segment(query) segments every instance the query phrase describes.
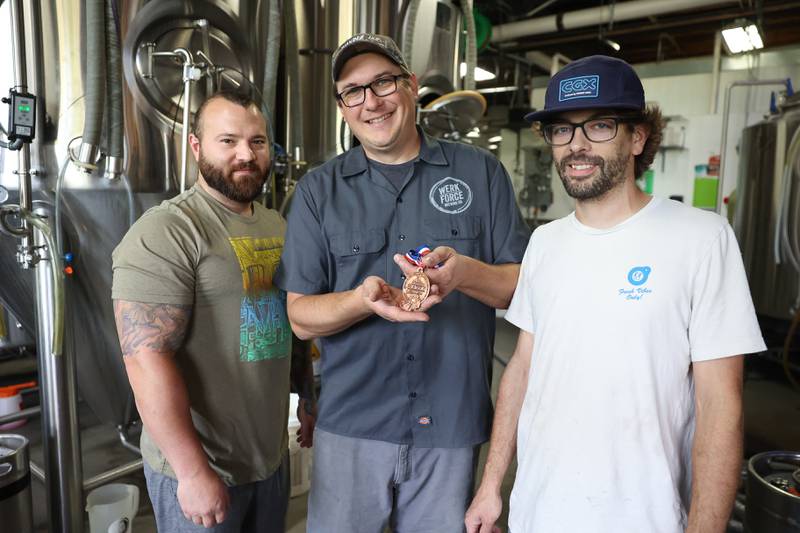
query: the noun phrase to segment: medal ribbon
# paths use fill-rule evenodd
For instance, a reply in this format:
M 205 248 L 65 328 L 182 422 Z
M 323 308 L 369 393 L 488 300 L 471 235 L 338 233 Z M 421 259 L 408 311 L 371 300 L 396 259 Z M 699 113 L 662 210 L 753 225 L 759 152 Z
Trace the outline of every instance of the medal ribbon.
M 422 245 L 417 248 L 409 250 L 404 256 L 410 263 L 422 269 L 425 268 L 422 260 L 424 256 L 431 252 L 431 248 L 426 245 Z

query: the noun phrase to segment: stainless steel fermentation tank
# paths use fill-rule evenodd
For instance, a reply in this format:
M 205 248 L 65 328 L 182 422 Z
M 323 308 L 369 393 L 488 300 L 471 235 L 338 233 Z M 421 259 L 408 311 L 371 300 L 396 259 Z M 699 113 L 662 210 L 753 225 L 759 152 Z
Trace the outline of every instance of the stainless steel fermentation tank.
M 273 139 L 282 146 L 291 179 L 337 153 L 341 122 L 330 88 L 330 55 L 339 43 L 360 30 L 391 34 L 403 48 L 405 39 L 414 40 L 409 52 L 425 93 L 437 94 L 462 87 L 457 73 L 460 12 L 472 10 L 470 1 L 432 0 L 392 1 L 370 0 L 0 0 L 0 23 L 16 44 L 0 41 L 0 57 L 14 57 L 15 67 L 0 68 L 2 91 L 24 79 L 27 90 L 38 97 L 36 139 L 23 150 L 25 158 L 0 148 L 0 210 L 18 204 L 24 213 L 40 212 L 45 229 L 60 220 L 60 243 L 45 242 L 37 229 L 24 240 L 0 232 L 0 302 L 19 321 L 29 338 L 37 338 L 42 392 L 43 430 L 47 447 L 44 470 L 32 464 L 33 474 L 46 478 L 51 531 L 82 531 L 82 490 L 138 467 L 134 461 L 83 482 L 75 408 L 75 380 L 79 395 L 102 422 L 124 429 L 137 418 L 118 347 L 111 302 L 111 253 L 133 220 L 148 208 L 192 185 L 197 174 L 193 159 L 187 156 L 185 125 L 206 95 L 222 87 L 247 88 L 261 100 L 271 121 Z M 61 266 L 59 248 L 73 255 L 74 274 L 65 280 L 65 337 L 62 358 L 52 357 L 50 346 L 58 301 L 46 265 Z M 41 262 L 22 269 L 17 260 L 17 247 L 21 242 L 41 252 Z M 291 191 L 291 180 L 276 183 L 284 195 Z M 418 16 L 409 23 L 411 8 Z M 267 195 L 274 205 L 279 195 Z M 50 384 L 56 392 L 48 399 Z
M 740 244 L 756 311 L 761 315 L 775 319 L 790 320 L 800 292 L 800 276 L 788 256 L 792 248 L 797 249 L 800 242 L 800 175 L 797 161 L 790 161 L 789 147 L 793 137 L 797 142 L 800 125 L 800 102 L 795 98 L 794 102 L 789 101 L 783 111 L 743 130 L 740 146 L 740 158 L 735 209 L 734 228 Z M 788 165 L 790 176 L 784 175 Z

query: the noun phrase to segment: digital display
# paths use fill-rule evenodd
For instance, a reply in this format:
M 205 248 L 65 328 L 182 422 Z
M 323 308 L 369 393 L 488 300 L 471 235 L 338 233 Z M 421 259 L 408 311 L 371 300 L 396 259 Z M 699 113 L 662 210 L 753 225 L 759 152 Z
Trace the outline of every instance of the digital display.
M 31 109 L 30 105 L 19 105 L 18 108 L 19 111 L 24 112 L 30 112 L 31 110 Z

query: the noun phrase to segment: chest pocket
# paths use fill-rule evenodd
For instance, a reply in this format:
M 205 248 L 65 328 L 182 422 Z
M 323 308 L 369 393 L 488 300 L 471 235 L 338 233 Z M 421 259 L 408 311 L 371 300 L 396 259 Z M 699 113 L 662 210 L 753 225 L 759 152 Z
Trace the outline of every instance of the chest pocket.
M 383 253 L 386 246 L 386 238 L 384 229 L 369 229 L 367 230 L 351 231 L 330 236 L 329 241 L 330 249 L 335 259 L 336 268 L 332 275 L 334 282 L 334 291 L 349 290 L 361 283 L 363 279 L 371 275 L 376 275 L 386 279 L 386 261 Z
M 460 254 L 480 259 L 477 255 L 478 247 L 478 240 L 481 230 L 481 221 L 479 216 L 450 216 L 425 220 L 425 225 L 433 248 L 440 246 L 449 246 L 453 248 Z

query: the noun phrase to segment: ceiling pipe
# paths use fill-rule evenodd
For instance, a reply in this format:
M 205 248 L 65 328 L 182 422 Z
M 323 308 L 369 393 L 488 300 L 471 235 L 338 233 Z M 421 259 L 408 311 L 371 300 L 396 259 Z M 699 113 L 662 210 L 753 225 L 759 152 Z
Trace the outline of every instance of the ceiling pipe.
M 668 2 L 661 0 L 635 0 L 598 7 L 591 8 L 497 25 L 492 28 L 492 42 L 497 43 L 535 35 L 553 33 L 562 31 L 608 23 L 612 21 L 617 22 L 643 18 L 705 7 L 727 4 L 738 4 L 738 0 L 672 0 Z

